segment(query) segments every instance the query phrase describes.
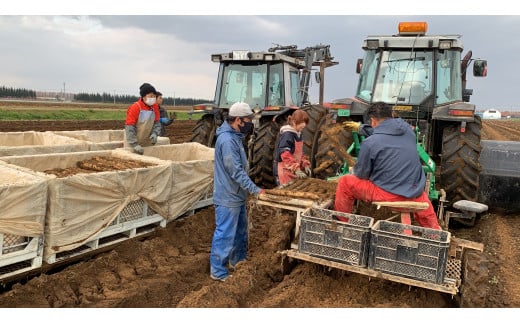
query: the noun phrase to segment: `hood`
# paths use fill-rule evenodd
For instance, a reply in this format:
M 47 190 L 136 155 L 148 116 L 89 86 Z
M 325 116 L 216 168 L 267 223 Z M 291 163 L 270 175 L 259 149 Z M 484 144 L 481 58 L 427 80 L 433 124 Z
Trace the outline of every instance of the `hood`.
M 385 120 L 378 125 L 374 130 L 374 135 L 376 133 L 389 135 L 398 136 L 405 135 L 406 131 L 410 129 L 410 125 L 401 118 L 391 118 Z
M 291 125 L 285 125 L 280 128 L 280 134 L 286 132 L 292 132 L 298 135 L 299 136 L 300 136 L 300 132 L 299 134 Z

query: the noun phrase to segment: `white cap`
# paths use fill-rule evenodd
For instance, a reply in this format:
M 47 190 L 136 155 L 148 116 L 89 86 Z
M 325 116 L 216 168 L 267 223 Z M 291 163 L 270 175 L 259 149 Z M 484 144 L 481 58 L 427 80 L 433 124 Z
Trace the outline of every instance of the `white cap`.
M 251 108 L 247 103 L 243 102 L 236 102 L 230 107 L 229 112 L 229 116 L 234 117 L 248 117 L 252 118 L 254 113 L 253 112 Z

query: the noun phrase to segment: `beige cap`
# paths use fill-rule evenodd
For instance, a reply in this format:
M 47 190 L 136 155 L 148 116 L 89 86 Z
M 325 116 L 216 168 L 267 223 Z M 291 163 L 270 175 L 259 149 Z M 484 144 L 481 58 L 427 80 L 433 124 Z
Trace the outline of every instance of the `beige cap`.
M 247 103 L 243 102 L 236 102 L 230 107 L 229 112 L 229 116 L 234 117 L 248 117 L 253 118 L 254 114 L 251 108 Z

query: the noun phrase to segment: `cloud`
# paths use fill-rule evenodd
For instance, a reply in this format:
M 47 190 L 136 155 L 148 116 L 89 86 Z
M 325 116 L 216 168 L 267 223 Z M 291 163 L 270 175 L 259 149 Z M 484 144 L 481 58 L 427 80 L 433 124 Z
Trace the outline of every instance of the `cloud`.
M 461 34 L 466 51 L 472 50 L 474 58 L 488 59 L 488 77 L 483 79 L 468 77 L 468 87 L 475 91 L 471 99 L 479 108 L 508 107 L 516 105 L 516 79 L 519 72 L 516 54 L 520 49 L 520 16 L 424 15 L 331 15 L 81 15 L 53 16 L 42 15 L 20 16 L 0 16 L 0 38 L 2 85 L 49 91 L 60 91 L 66 83 L 67 91 L 97 93 L 137 94 L 140 83 L 150 82 L 167 95 L 212 99 L 219 65 L 210 61 L 211 54 L 240 49 L 256 51 L 266 50 L 274 44 L 297 45 L 301 48 L 321 44 L 330 45 L 331 53 L 340 64 L 327 69 L 325 81 L 325 100 L 352 96 L 356 89 L 358 76 L 355 72 L 356 59 L 363 57 L 362 44 L 367 35 L 396 34 L 398 21 L 428 21 L 429 34 Z M 317 87 L 314 83 L 310 100 L 317 101 Z

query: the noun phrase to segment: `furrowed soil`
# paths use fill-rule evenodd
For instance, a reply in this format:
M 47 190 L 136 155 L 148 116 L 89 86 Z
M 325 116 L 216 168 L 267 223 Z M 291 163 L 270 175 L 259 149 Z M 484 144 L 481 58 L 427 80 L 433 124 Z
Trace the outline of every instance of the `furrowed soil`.
M 114 248 L 59 268 L 43 269 L 35 274 L 5 285 L 0 292 L 0 307 L 79 308 L 218 308 L 449 308 L 458 306 L 453 298 L 448 294 L 342 271 L 303 261 L 294 261 L 288 273 L 282 274 L 280 252 L 289 248 L 295 225 L 295 213 L 290 211 L 276 211 L 271 207 L 256 205 L 252 199 L 248 205 L 250 220 L 250 234 L 248 259 L 238 265 L 230 278 L 224 282 L 213 281 L 209 275 L 209 256 L 213 232 L 215 227 L 214 210 L 212 206 L 197 210 L 194 214 L 177 219 L 146 238 L 125 241 Z M 489 259 L 489 278 L 485 287 L 487 291 L 485 307 L 500 308 L 513 308 L 520 307 L 520 214 L 519 210 L 491 209 L 481 216 L 474 227 L 456 227 L 450 230 L 455 236 L 483 243 L 485 253 Z M 22 131 L 123 129 L 123 121 L 0 121 L 0 132 Z M 483 139 L 520 141 L 520 122 L 484 120 Z M 189 142 L 194 121 L 176 121 L 166 129 L 172 143 Z

